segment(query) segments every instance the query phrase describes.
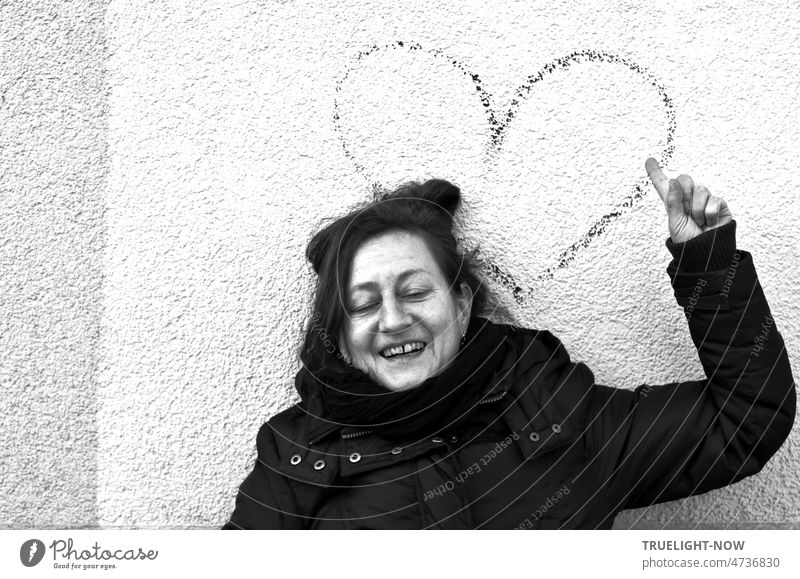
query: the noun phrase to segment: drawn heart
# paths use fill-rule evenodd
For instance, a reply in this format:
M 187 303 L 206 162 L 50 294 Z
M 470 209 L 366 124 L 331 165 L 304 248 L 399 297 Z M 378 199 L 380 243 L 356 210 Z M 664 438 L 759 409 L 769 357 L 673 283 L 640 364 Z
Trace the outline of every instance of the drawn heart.
M 521 286 L 500 262 L 502 249 L 532 230 L 538 232 L 536 247 L 527 250 L 525 264 L 541 272 L 534 280 L 549 278 L 605 231 L 609 224 L 632 208 L 650 185 L 642 173 L 643 159 L 660 149 L 662 165 L 672 156 L 675 116 L 671 98 L 647 70 L 623 57 L 587 49 L 556 59 L 528 78 L 514 91 L 505 114 L 499 118 L 481 78 L 458 60 L 437 49 L 425 50 L 417 43 L 398 41 L 362 51 L 336 85 L 334 124 L 346 156 L 372 186 L 374 196 L 386 189 L 386 184 L 419 177 L 420 167 L 431 177 L 443 177 L 482 195 L 464 197 L 472 212 L 484 221 L 503 224 L 495 234 L 493 257 L 478 254 L 494 278 L 504 285 L 521 305 L 534 292 Z M 666 137 L 654 136 L 652 118 L 666 112 Z M 374 159 L 371 172 L 363 159 Z M 585 126 L 586 117 L 593 119 L 590 127 Z M 450 84 L 440 81 L 449 75 Z

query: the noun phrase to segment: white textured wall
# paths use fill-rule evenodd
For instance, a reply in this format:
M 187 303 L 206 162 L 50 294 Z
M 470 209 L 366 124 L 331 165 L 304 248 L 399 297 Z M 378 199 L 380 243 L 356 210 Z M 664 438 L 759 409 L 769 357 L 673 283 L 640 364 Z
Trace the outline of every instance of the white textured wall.
M 643 179 L 646 156 L 663 157 L 671 173 L 688 172 L 728 201 L 738 224 L 738 246 L 751 252 L 797 375 L 800 356 L 798 205 L 794 192 L 800 133 L 796 104 L 800 79 L 800 9 L 789 2 L 681 2 L 667 8 L 648 2 L 462 2 L 321 2 L 252 0 L 189 4 L 160 2 L 63 3 L 56 11 L 0 5 L 4 57 L 0 66 L 2 167 L 0 393 L 4 418 L 0 524 L 22 526 L 217 527 L 231 514 L 235 490 L 252 466 L 256 428 L 294 400 L 295 355 L 312 278 L 302 252 L 318 221 L 372 195 L 373 184 L 392 186 L 405 179 L 439 176 L 456 182 L 465 196 L 462 236 L 502 272 L 493 281 L 526 326 L 549 329 L 606 384 L 626 387 L 702 377 L 702 370 L 666 273 L 666 218 L 660 201 Z M 703 496 L 623 514 L 616 526 L 800 527 L 798 437 L 795 433 L 759 476 Z M 587 234 L 600 222 L 602 234 Z
M 0 528 L 40 526 L 72 527 L 98 524 L 97 414 L 101 401 L 97 370 L 100 320 L 103 314 L 102 281 L 102 256 L 105 233 L 103 213 L 107 187 L 107 105 L 104 69 L 106 57 L 103 2 L 0 2 L 0 422 Z

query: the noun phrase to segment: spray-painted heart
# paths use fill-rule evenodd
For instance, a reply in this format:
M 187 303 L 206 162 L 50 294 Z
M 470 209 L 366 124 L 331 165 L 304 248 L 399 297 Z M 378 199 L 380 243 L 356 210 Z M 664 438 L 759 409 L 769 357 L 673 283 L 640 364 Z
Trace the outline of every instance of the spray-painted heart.
M 375 45 L 357 55 L 354 66 L 348 69 L 336 85 L 337 96 L 334 106 L 334 123 L 346 156 L 373 187 L 373 194 L 377 196 L 384 188 L 358 159 L 353 147 L 348 141 L 342 124 L 343 116 L 340 96 L 356 64 L 379 52 L 391 50 L 421 53 L 431 56 L 439 66 L 453 67 L 473 83 L 489 128 L 489 140 L 485 143 L 483 153 L 488 166 L 494 165 L 503 148 L 511 121 L 518 116 L 521 103 L 532 94 L 534 87 L 545 80 L 552 73 L 585 63 L 606 63 L 636 74 L 642 80 L 657 90 L 658 96 L 665 109 L 667 130 L 665 143 L 660 159 L 663 165 L 671 156 L 673 151 L 673 137 L 675 130 L 675 116 L 672 103 L 661 84 L 645 69 L 625 58 L 607 53 L 587 50 L 573 53 L 553 61 L 531 76 L 516 90 L 504 116 L 500 119 L 492 107 L 491 95 L 486 91 L 478 75 L 473 73 L 462 63 L 437 49 L 427 50 L 417 43 L 397 41 L 381 46 Z M 575 241 L 560 251 L 555 262 L 544 270 L 536 279 L 550 278 L 555 271 L 571 262 L 578 253 L 604 232 L 611 222 L 625 213 L 644 195 L 648 182 L 647 177 L 639 177 L 634 185 L 621 200 L 617 200 L 610 210 L 605 210 L 600 218 L 593 220 L 587 230 Z M 478 254 L 492 276 L 506 287 L 518 303 L 522 304 L 534 292 L 530 289 L 525 289 L 510 275 L 494 264 L 492 259 Z M 380 102 L 370 103 L 375 110 L 402 113 L 402 95 L 392 103 Z M 392 73 L 403 75 L 405 71 L 401 70 Z

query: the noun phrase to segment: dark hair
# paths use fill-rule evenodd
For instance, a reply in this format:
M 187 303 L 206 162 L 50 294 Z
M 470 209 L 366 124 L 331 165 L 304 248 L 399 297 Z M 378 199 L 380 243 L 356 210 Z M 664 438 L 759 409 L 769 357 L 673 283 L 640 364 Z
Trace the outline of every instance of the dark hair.
M 472 316 L 492 317 L 500 323 L 514 323 L 514 317 L 495 297 L 484 281 L 476 249 L 463 255 L 459 250 L 452 232 L 454 215 L 460 203 L 460 189 L 446 180 L 432 179 L 423 183 L 407 182 L 393 191 L 385 193 L 374 201 L 361 204 L 318 231 L 311 239 L 306 249 L 306 257 L 317 275 L 312 307 L 300 353 L 301 359 L 306 366 L 312 369 L 321 367 L 326 356 L 334 353 L 341 355 L 338 340 L 346 316 L 343 291 L 347 286 L 355 253 L 365 241 L 391 231 L 403 231 L 421 236 L 453 291 L 459 291 L 462 282 L 466 282 L 473 292 Z

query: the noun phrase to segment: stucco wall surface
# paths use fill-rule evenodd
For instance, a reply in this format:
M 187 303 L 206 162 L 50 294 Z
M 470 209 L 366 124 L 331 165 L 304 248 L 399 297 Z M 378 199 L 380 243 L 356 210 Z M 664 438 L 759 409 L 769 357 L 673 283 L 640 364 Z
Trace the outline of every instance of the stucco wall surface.
M 704 374 L 667 276 L 666 213 L 644 174 L 644 158 L 655 155 L 673 176 L 685 172 L 728 201 L 737 223 L 738 246 L 751 252 L 797 377 L 800 348 L 798 205 L 794 193 L 800 127 L 796 106 L 800 76 L 800 8 L 788 2 L 508 2 L 254 1 L 173 3 L 144 2 L 0 4 L 2 44 L 0 282 L 0 402 L 3 412 L 0 526 L 219 527 L 230 514 L 236 489 L 253 465 L 256 429 L 270 416 L 295 401 L 296 354 L 313 280 L 302 251 L 320 221 L 409 178 L 446 177 L 460 186 L 464 197 L 458 235 L 502 273 L 489 280 L 527 327 L 548 329 L 593 370 L 598 382 L 625 388 L 699 378 Z M 616 527 L 800 527 L 797 431 L 761 473 L 724 490 L 619 515 Z
M 103 216 L 108 173 L 106 149 L 108 112 L 104 70 L 106 60 L 104 6 L 102 2 L 0 2 L 0 417 L 0 526 L 6 528 L 40 526 L 93 526 L 98 523 L 97 418 L 100 401 L 97 367 L 100 319 L 102 315 L 102 255 L 105 237 Z

